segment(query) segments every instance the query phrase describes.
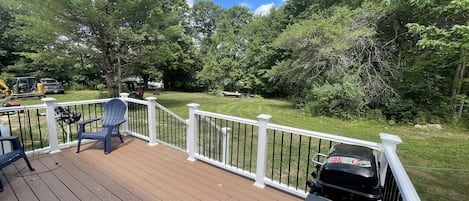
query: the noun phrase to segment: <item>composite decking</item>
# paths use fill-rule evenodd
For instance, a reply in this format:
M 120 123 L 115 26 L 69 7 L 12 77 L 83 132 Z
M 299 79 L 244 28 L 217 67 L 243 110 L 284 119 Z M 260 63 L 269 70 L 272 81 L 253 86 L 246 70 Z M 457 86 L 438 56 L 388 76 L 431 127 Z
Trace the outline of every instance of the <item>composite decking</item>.
M 82 152 L 75 154 L 76 147 L 72 147 L 55 154 L 47 154 L 29 157 L 36 171 L 30 172 L 23 160 L 18 161 L 2 170 L 0 177 L 4 185 L 4 192 L 0 193 L 0 201 L 18 200 L 25 201 L 42 200 L 47 201 L 62 200 L 66 201 L 83 200 L 205 200 L 303 200 L 299 198 L 268 187 L 260 189 L 252 185 L 254 181 L 209 165 L 199 161 L 193 162 L 186 160 L 187 156 L 184 152 L 179 151 L 161 144 L 153 147 L 148 146 L 147 142 L 128 136 L 122 145 L 118 139 L 113 139 L 110 154 L 104 156 L 102 143 L 94 142 L 83 146 Z

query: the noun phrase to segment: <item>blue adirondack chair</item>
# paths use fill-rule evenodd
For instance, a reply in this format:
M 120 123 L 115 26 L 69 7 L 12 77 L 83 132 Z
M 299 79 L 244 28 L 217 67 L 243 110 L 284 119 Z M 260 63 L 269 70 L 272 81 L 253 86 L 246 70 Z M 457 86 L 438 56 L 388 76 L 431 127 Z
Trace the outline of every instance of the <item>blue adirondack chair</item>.
M 0 155 L 0 170 L 18 160 L 23 158 L 31 171 L 34 171 L 24 151 L 22 146 L 21 145 L 17 136 L 6 136 L 4 137 L 0 137 L 0 143 L 2 143 L 5 141 L 10 141 L 10 142 L 12 146 L 12 151 L 5 153 L 2 155 Z M 3 192 L 3 186 L 1 180 L 0 181 L 0 192 Z
M 79 122 L 78 140 L 77 153 L 81 152 L 80 151 L 80 147 L 82 139 L 91 139 L 103 141 L 104 145 L 104 153 L 107 154 L 110 152 L 111 137 L 117 135 L 120 139 L 123 144 L 123 140 L 121 135 L 119 132 L 119 126 L 126 121 L 125 114 L 127 109 L 127 105 L 121 100 L 116 98 L 109 101 L 104 105 L 104 114 L 102 118 L 96 118 L 88 120 L 83 122 Z M 101 130 L 97 132 L 85 132 L 85 125 L 99 120 L 103 121 L 102 122 Z

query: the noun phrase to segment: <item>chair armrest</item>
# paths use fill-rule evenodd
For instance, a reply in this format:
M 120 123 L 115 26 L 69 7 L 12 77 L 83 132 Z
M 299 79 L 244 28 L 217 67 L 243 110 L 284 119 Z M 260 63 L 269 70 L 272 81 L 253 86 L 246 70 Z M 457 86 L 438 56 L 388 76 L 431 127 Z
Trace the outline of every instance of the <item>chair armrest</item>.
M 102 126 L 108 127 L 112 127 L 117 126 L 127 121 L 124 119 L 110 123 L 109 122 L 105 125 Z
M 127 121 L 124 119 L 118 122 L 116 122 L 115 126 L 119 125 Z
M 19 138 L 17 137 L 19 136 L 0 136 L 0 141 L 4 141 L 9 140 L 7 141 L 12 141 Z
M 81 134 L 81 133 L 85 132 L 85 125 L 99 120 L 102 118 L 94 118 L 81 122 L 78 123 L 79 128 L 78 133 L 79 137 Z
M 18 136 L 2 136 L 4 137 L 0 137 L 0 142 L 5 141 L 10 141 L 13 147 L 13 150 L 18 150 L 22 149 L 22 147 L 19 140 Z
M 81 122 L 79 122 L 79 125 L 85 125 L 90 123 L 96 121 L 100 120 L 102 118 L 91 118 L 93 119 L 89 119 L 85 121 Z
M 123 120 L 116 122 L 112 124 L 103 125 L 104 127 L 108 129 L 109 132 L 113 132 L 111 131 L 116 127 L 117 127 L 121 124 L 127 121 L 124 119 Z

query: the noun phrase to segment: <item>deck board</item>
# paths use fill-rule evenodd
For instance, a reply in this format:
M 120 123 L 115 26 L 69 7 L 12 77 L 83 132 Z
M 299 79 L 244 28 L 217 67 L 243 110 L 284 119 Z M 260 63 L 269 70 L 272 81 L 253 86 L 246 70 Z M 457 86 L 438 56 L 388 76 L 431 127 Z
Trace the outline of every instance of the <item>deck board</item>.
M 268 187 L 261 189 L 253 186 L 253 181 L 199 161 L 193 162 L 186 160 L 187 154 L 164 145 L 148 146 L 147 143 L 136 138 L 126 137 L 123 145 L 117 140 L 113 140 L 110 154 L 104 156 L 102 143 L 95 142 L 84 145 L 80 154 L 75 154 L 76 147 L 65 149 L 58 153 L 30 157 L 31 162 L 36 171 L 30 172 L 23 160 L 16 162 L 1 171 L 0 179 L 3 181 L 5 190 L 0 195 L 0 201 L 15 200 L 25 201 L 34 200 L 167 200 L 285 200 L 302 200 L 302 199 Z

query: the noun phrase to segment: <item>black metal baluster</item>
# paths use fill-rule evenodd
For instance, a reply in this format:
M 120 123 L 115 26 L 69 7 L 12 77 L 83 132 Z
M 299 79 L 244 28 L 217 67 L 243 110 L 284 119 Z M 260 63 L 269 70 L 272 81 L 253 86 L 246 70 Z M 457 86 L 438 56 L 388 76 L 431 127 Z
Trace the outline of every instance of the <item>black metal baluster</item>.
M 245 123 L 244 125 L 244 137 L 243 141 L 244 139 L 243 148 L 243 168 L 241 169 L 245 170 L 245 161 L 246 163 L 245 159 L 246 160 L 245 154 L 246 156 L 246 145 L 247 131 L 247 127 L 246 129 L 247 125 Z
M 272 163 L 271 167 L 272 165 L 271 174 L 271 179 L 274 180 L 274 170 L 275 168 L 274 169 L 275 162 L 274 164 L 275 160 L 275 152 L 276 136 L 276 130 L 273 130 L 273 135 L 272 150 Z
M 142 109 L 142 113 L 143 113 L 141 122 L 147 122 L 142 126 L 143 132 L 144 132 L 146 137 L 150 137 L 148 130 L 149 126 L 148 112 L 148 108 L 145 108 L 148 106 L 144 105 L 141 105 Z
M 283 155 L 284 139 L 284 133 L 282 130 L 281 136 L 282 134 L 281 143 L 281 150 L 280 154 L 281 152 L 280 161 L 280 165 L 279 172 L 280 170 L 279 174 L 280 172 L 279 177 L 279 181 L 281 184 L 282 176 L 283 160 Z
M 36 114 L 37 119 L 39 132 L 39 136 L 40 140 L 39 139 L 40 147 L 41 148 L 45 147 L 43 146 L 42 133 L 41 125 L 40 120 L 40 116 L 39 109 L 36 109 L 36 112 L 37 116 Z
M 207 125 L 208 125 L 208 136 L 209 134 L 208 141 L 209 141 L 208 146 L 209 146 L 208 149 L 209 152 L 208 153 L 209 158 L 211 158 L 212 154 L 212 130 L 210 122 L 212 121 L 212 117 L 209 117 Z
M 237 131 L 238 129 L 237 136 L 237 150 L 236 163 L 236 167 L 239 167 L 239 148 L 240 128 L 241 126 L 239 121 L 238 123 L 238 127 Z
M 21 118 L 20 111 L 17 111 L 18 120 L 20 133 L 21 140 L 23 147 L 24 150 L 24 146 L 25 142 L 24 143 L 23 129 L 21 121 Z M 12 132 L 14 131 L 10 129 L 11 133 Z M 10 134 L 13 135 L 13 133 Z
M 250 157 L 249 162 L 250 160 L 249 167 L 250 172 L 252 172 L 252 164 L 253 148 L 253 141 L 254 129 L 254 125 L 251 125 L 251 140 L 250 153 Z
M 205 140 L 203 138 L 201 131 L 203 131 L 204 128 L 203 127 L 201 124 L 201 118 L 197 118 L 198 122 L 198 134 L 199 144 L 198 142 L 199 146 L 198 147 L 199 153 L 206 154 L 204 153 L 205 151 L 204 147 L 205 145 Z M 202 152 L 201 150 L 202 148 Z
M 31 147 L 32 149 L 30 150 L 34 150 L 34 141 L 32 131 L 31 118 L 30 114 L 30 110 L 28 110 L 27 109 L 26 114 L 28 120 L 29 128 L 29 135 L 31 142 Z M 23 147 L 24 149 L 24 146 Z
M 321 151 L 321 147 L 322 139 L 319 139 L 318 149 L 318 153 L 323 153 Z M 320 162 L 319 159 L 320 161 L 320 156 L 318 155 L 316 160 L 319 162 Z
M 224 143 L 225 147 L 224 148 L 226 151 L 223 157 L 224 157 L 225 165 L 228 164 L 228 159 L 227 157 L 229 153 L 227 152 L 229 151 L 228 146 L 229 146 L 228 143 L 228 136 L 229 138 L 228 133 L 229 133 L 228 128 L 228 120 L 225 120 L 225 134 L 224 141 L 225 139 Z
M 287 185 L 290 186 L 290 179 L 291 173 L 290 175 L 291 165 L 291 159 L 292 147 L 293 135 L 294 134 L 290 133 L 290 143 L 289 150 L 288 165 L 288 174 Z
M 234 125 L 234 121 L 231 121 L 231 125 L 232 131 L 231 135 L 230 148 L 230 165 L 234 164 L 233 163 L 233 154 L 234 150 L 233 152 L 234 135 L 234 130 L 235 132 Z
M 305 179 L 306 177 L 305 182 L 305 192 L 307 192 L 307 183 L 309 175 L 310 158 L 311 148 L 311 143 L 312 139 L 310 136 L 308 142 L 308 147 L 307 162 L 306 170 Z
M 220 119 L 220 130 L 216 133 L 218 133 L 218 139 L 217 141 L 218 145 L 218 149 L 219 153 L 218 154 L 220 162 L 223 161 L 223 138 L 224 140 L 223 136 L 223 132 L 222 134 L 223 128 L 223 119 Z
M 301 155 L 301 150 L 302 140 L 302 136 L 301 134 L 299 139 L 298 154 L 298 160 L 296 174 L 296 189 L 298 189 L 299 183 L 299 178 L 300 170 L 299 172 L 300 165 L 301 159 L 300 161 Z

